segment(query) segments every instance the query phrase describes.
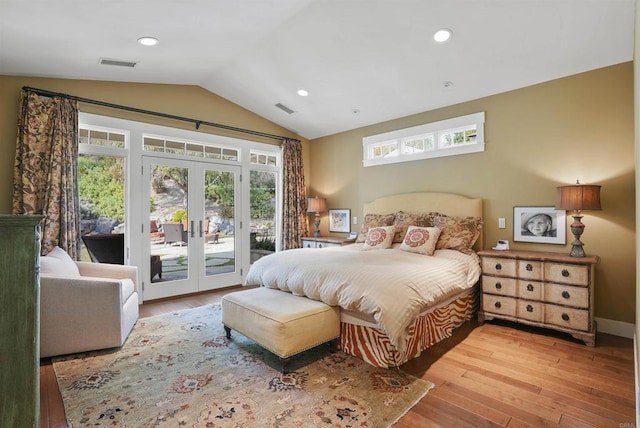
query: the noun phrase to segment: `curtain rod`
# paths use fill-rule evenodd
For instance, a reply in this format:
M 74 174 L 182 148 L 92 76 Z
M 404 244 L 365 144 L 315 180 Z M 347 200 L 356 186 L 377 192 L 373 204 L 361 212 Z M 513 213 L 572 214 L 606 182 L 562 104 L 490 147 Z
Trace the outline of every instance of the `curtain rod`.
M 293 138 L 235 127 L 196 119 L 158 112 L 126 106 L 86 98 L 30 87 L 25 86 L 21 89 L 34 92 L 39 95 L 50 96 L 56 96 L 85 103 L 111 108 L 160 117 L 181 121 L 193 123 L 197 131 L 201 125 L 203 125 L 256 136 L 273 139 L 282 140 L 286 139 L 299 142 L 301 140 Z

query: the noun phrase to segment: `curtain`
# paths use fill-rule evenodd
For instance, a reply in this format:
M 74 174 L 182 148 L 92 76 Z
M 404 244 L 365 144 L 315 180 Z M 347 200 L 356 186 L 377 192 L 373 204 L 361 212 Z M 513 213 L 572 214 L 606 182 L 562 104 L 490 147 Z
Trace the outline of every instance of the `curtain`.
M 42 255 L 46 254 L 56 246 L 60 246 L 76 261 L 79 257 L 79 202 L 77 186 L 78 134 L 78 110 L 77 101 L 56 97 L 41 96 L 32 91 L 22 90 L 14 167 L 13 214 L 41 214 L 45 216 L 42 227 Z
M 302 146 L 300 141 L 295 140 L 285 139 L 282 146 L 283 162 L 283 188 L 282 233 L 281 246 L 283 250 L 301 247 L 301 238 L 308 235 L 307 202 L 302 155 Z

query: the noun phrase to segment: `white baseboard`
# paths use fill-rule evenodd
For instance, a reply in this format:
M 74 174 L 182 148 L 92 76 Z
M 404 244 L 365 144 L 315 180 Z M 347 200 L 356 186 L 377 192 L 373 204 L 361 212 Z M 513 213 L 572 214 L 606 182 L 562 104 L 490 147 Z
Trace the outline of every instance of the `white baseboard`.
M 639 388 L 638 357 L 638 351 L 637 336 L 634 334 L 633 338 L 634 342 L 634 371 L 635 375 L 634 377 L 636 401 L 636 426 L 640 426 L 640 392 Z
M 596 317 L 597 327 L 597 331 L 600 332 L 622 337 L 626 338 L 633 339 L 635 334 L 635 324 L 601 318 Z

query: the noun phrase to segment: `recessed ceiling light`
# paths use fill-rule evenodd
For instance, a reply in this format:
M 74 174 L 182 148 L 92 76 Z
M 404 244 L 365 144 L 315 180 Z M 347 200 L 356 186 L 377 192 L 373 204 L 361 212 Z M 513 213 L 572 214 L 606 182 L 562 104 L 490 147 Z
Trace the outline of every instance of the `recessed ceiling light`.
M 453 32 L 449 29 L 444 28 L 437 31 L 433 36 L 435 41 L 440 43 L 445 42 L 450 39 L 451 35 L 452 37 Z
M 147 37 L 142 37 L 138 39 L 138 43 L 145 46 L 153 46 L 157 44 L 159 39 L 152 37 L 145 36 Z
M 299 89 L 297 92 L 298 95 L 304 97 L 308 96 L 309 94 L 309 92 L 308 91 L 303 89 Z

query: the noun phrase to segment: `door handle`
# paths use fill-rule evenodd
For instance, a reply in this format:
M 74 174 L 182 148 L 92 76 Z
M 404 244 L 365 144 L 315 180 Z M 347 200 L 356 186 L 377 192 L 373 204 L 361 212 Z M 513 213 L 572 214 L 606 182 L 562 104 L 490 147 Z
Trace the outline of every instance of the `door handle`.
M 190 235 L 192 239 L 195 235 L 194 228 L 194 222 L 195 221 L 191 220 Z
M 203 236 L 203 221 L 201 220 L 199 220 L 199 237 L 202 238 Z

